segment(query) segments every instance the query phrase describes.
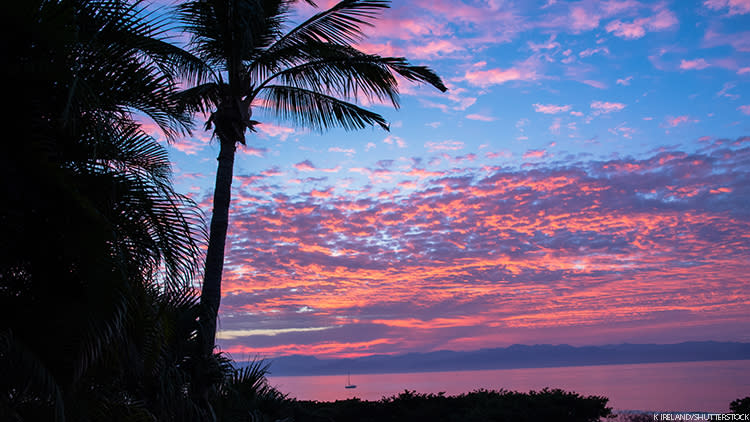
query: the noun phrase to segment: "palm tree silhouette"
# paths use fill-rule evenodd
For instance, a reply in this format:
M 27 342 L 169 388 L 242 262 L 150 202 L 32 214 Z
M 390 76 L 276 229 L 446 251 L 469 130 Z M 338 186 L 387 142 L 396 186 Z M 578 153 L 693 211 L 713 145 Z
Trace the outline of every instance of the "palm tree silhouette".
M 170 138 L 189 130 L 191 119 L 176 99 L 176 82 L 202 63 L 164 40 L 164 25 L 137 2 L 114 0 L 30 0 L 5 4 L 6 25 L 2 26 L 3 79 L 7 96 L 18 110 L 5 122 L 7 141 L 0 160 L 0 290 L 0 414 L 11 420 L 119 420 L 159 411 L 160 406 L 177 406 L 175 399 L 159 405 L 154 391 L 170 390 L 180 395 L 187 379 L 185 347 L 198 329 L 191 323 L 186 288 L 200 265 L 198 244 L 202 219 L 191 201 L 172 190 L 170 164 L 165 149 L 132 118 L 135 111 L 148 116 Z
M 212 129 L 220 145 L 213 201 L 213 207 L 201 298 L 204 353 L 209 354 L 214 348 L 217 316 L 221 297 L 221 281 L 228 221 L 235 152 L 238 144 L 245 144 L 245 131 L 254 131 L 258 122 L 251 119 L 254 107 L 264 106 L 279 118 L 319 131 L 339 127 L 350 130 L 376 125 L 388 131 L 388 124 L 381 115 L 356 105 L 353 101 L 360 97 L 387 102 L 398 108 L 397 74 L 409 82 L 425 82 L 445 92 L 446 88 L 439 77 L 427 67 L 410 65 L 406 59 L 366 54 L 351 45 L 362 37 L 362 28 L 390 4 L 384 0 L 344 0 L 325 11 L 319 12 L 287 32 L 283 31 L 290 8 L 297 0 L 193 0 L 179 6 L 179 15 L 185 30 L 191 34 L 190 49 L 213 69 L 204 82 L 184 91 L 181 96 L 192 112 L 210 113 L 205 128 Z

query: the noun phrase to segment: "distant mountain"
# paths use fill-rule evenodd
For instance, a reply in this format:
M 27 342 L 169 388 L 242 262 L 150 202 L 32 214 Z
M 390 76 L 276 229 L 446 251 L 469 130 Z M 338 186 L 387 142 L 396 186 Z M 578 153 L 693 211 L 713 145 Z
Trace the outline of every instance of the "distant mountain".
M 575 347 L 568 345 L 514 345 L 504 348 L 484 349 L 464 352 L 448 351 L 438 351 L 426 353 L 412 353 L 400 355 L 377 355 L 348 359 L 320 359 L 310 356 L 293 355 L 270 359 L 270 371 L 272 376 L 295 375 L 331 375 L 335 374 L 425 372 L 491 369 L 534 368 L 615 364 L 672 362 L 724 360 L 741 360 L 750 359 L 750 343 L 720 342 L 687 342 L 676 344 L 627 344 Z

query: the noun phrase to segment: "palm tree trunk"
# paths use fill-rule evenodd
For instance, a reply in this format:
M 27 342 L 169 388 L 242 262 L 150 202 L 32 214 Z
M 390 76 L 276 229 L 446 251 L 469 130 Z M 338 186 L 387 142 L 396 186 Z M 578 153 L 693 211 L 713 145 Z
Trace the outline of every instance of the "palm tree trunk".
M 217 324 L 217 318 L 221 297 L 221 286 L 224 258 L 224 254 L 228 225 L 231 190 L 236 143 L 230 136 L 220 136 L 220 148 L 213 200 L 214 206 L 212 213 L 201 298 L 201 325 L 202 329 L 201 338 L 204 355 L 210 355 L 214 348 Z

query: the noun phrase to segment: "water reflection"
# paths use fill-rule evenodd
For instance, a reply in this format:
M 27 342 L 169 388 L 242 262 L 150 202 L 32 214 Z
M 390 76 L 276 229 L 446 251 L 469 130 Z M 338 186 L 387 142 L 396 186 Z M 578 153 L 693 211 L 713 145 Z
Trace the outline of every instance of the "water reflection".
M 322 376 L 269 377 L 271 384 L 299 399 L 329 401 L 354 397 L 370 400 L 375 400 L 397 394 L 407 389 L 425 393 L 437 393 L 458 394 L 481 388 L 523 391 L 539 390 L 545 387 L 560 388 L 586 395 L 603 395 L 610 398 L 610 406 L 619 410 L 728 412 L 729 403 L 734 399 L 750 395 L 750 360 L 736 361 L 691 362 L 522 369 L 419 373 L 385 374 L 352 374 L 351 382 L 358 385 L 356 389 L 345 389 L 346 375 Z

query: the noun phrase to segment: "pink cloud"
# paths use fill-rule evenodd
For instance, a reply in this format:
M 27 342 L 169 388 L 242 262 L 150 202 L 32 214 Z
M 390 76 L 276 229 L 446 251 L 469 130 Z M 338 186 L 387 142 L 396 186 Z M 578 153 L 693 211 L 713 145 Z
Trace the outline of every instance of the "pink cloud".
M 628 139 L 632 139 L 633 135 L 638 131 L 636 129 L 626 126 L 625 123 L 621 123 L 621 124 L 613 128 L 611 128 L 607 131 L 616 135 L 620 135 Z
M 401 138 L 397 136 L 393 135 L 389 135 L 382 141 L 385 143 L 391 145 L 395 144 L 400 148 L 406 148 L 407 146 L 405 141 Z
M 486 152 L 485 157 L 489 159 L 502 158 L 511 158 L 513 154 L 509 151 L 498 151 L 494 152 Z
M 489 122 L 497 120 L 493 117 L 479 114 L 470 114 L 466 116 L 467 119 L 480 121 Z
M 650 17 L 637 19 L 629 23 L 616 20 L 609 23 L 606 27 L 606 31 L 613 34 L 618 37 L 626 39 L 637 39 L 645 36 L 647 30 L 654 31 L 661 31 L 666 30 L 678 25 L 678 21 L 675 15 L 668 10 L 663 9 L 655 15 Z
M 531 159 L 536 159 L 545 157 L 547 153 L 546 152 L 545 150 L 530 150 L 523 154 L 523 158 L 526 159 L 533 158 Z
M 272 167 L 261 172 L 261 175 L 268 177 L 285 175 L 284 174 L 278 167 Z
M 464 143 L 460 141 L 446 140 L 439 142 L 427 142 L 423 145 L 427 150 L 431 152 L 444 151 L 452 151 L 459 150 L 464 148 Z
M 571 105 L 566 105 L 540 104 L 533 104 L 535 112 L 547 114 L 556 114 L 569 111 L 571 109 Z
M 616 0 L 607 1 L 601 2 L 600 6 L 603 13 L 607 16 L 611 16 L 631 10 L 637 9 L 640 5 L 639 1 L 631 0 L 618 1 Z
M 583 80 L 582 83 L 593 87 L 599 89 L 606 89 L 608 86 L 604 83 L 599 81 L 593 80 Z
M 678 25 L 679 23 L 675 15 L 670 11 L 666 9 L 662 9 L 661 11 L 654 16 L 647 18 L 646 24 L 650 30 L 654 31 L 658 31 L 667 30 L 673 27 Z
M 738 110 L 742 112 L 743 114 L 750 115 L 750 105 L 743 105 L 738 107 Z
M 489 2 L 481 6 L 473 6 L 462 2 L 458 2 L 451 0 L 419 0 L 414 3 L 420 7 L 434 14 L 452 21 L 466 22 L 473 24 L 487 22 L 492 22 L 496 25 L 499 23 L 514 24 L 518 24 L 519 18 L 515 10 L 507 5 L 500 6 L 494 2 Z
M 554 41 L 556 37 L 553 33 L 547 41 L 539 44 L 534 43 L 530 41 L 528 43 L 529 48 L 534 52 L 538 52 L 544 50 L 552 50 L 561 47 L 560 43 Z
M 630 82 L 633 78 L 633 76 L 628 76 L 628 77 L 620 79 L 617 79 L 616 83 L 619 85 L 628 86 L 630 85 Z
M 290 135 L 295 134 L 295 130 L 292 128 L 276 125 L 268 123 L 263 123 L 256 126 L 257 129 L 263 134 L 273 137 L 278 137 L 285 141 Z
M 431 41 L 423 45 L 414 46 L 407 49 L 407 54 L 411 57 L 422 59 L 429 59 L 464 50 L 464 47 L 461 46 L 452 41 L 444 39 Z
M 385 43 L 379 43 L 361 42 L 357 44 L 357 48 L 364 52 L 368 54 L 372 54 L 384 56 L 402 56 L 407 55 L 403 48 L 397 47 L 392 45 L 391 41 L 389 41 Z
M 609 102 L 597 101 L 593 101 L 590 105 L 590 107 L 600 114 L 604 114 L 623 110 L 627 106 L 623 103 Z
M 675 127 L 681 124 L 687 123 L 693 121 L 686 115 L 680 115 L 682 116 L 672 117 L 668 117 L 667 120 L 667 124 L 672 127 Z
M 680 69 L 687 70 L 701 70 L 706 68 L 710 66 L 710 64 L 706 62 L 703 58 L 692 60 L 681 60 Z
M 705 0 L 704 5 L 710 9 L 715 10 L 719 10 L 723 9 L 728 8 L 728 14 L 730 15 L 745 14 L 750 13 L 750 0 Z
M 464 78 L 471 84 L 476 86 L 485 87 L 502 84 L 511 81 L 529 81 L 536 80 L 538 77 L 534 71 L 528 71 L 517 68 L 503 69 L 498 68 L 489 70 L 467 71 Z
M 588 31 L 597 28 L 599 25 L 600 16 L 581 7 L 575 7 L 570 11 L 569 22 L 569 27 L 573 29 L 576 32 Z
M 307 160 L 304 160 L 304 161 L 294 164 L 294 168 L 300 171 L 308 172 L 317 170 L 317 168 L 313 165 L 311 161 Z
M 726 82 L 725 84 L 724 82 L 722 89 L 715 95 L 718 97 L 725 97 L 736 100 L 740 97 L 739 94 L 735 94 L 730 92 L 730 90 L 734 89 L 736 87 L 736 83 L 732 82 Z
M 392 39 L 407 40 L 412 40 L 427 36 L 441 36 L 450 35 L 449 31 L 445 29 L 445 25 L 440 24 L 430 17 L 425 15 L 412 17 L 395 15 L 393 16 L 389 14 L 380 18 L 375 22 L 375 26 L 365 31 L 368 37 L 378 36 L 380 34 L 388 34 Z
M 269 150 L 265 148 L 256 148 L 251 146 L 245 145 L 247 146 L 242 147 L 242 151 L 247 154 L 250 155 L 258 157 L 263 157 L 266 152 Z
M 600 53 L 607 54 L 611 53 L 607 47 L 599 47 L 597 48 L 591 48 L 584 50 L 579 53 L 579 57 L 584 58 L 589 57 L 591 56 Z
M 353 155 L 357 152 L 353 149 L 346 149 L 339 147 L 331 147 L 327 150 L 330 152 L 337 152 L 344 153 L 349 156 Z
M 196 139 L 191 137 L 183 137 L 185 138 L 180 138 L 170 146 L 188 155 L 194 155 L 203 150 L 206 144 L 205 142 Z
M 741 75 L 750 73 L 750 67 L 743 67 L 745 68 L 740 68 L 737 72 L 738 75 Z
M 613 33 L 617 36 L 621 38 L 631 39 L 635 39 L 640 38 L 644 36 L 646 32 L 644 27 L 640 24 L 635 22 L 631 23 L 624 23 L 618 20 L 609 23 L 606 27 L 607 32 Z
M 555 118 L 552 124 L 549 128 L 550 133 L 555 134 L 559 134 L 561 125 L 561 119 L 559 118 Z
M 746 31 L 728 34 L 723 34 L 709 28 L 705 33 L 703 40 L 703 46 L 709 48 L 724 45 L 730 45 L 736 50 L 742 52 L 750 52 L 750 31 Z

